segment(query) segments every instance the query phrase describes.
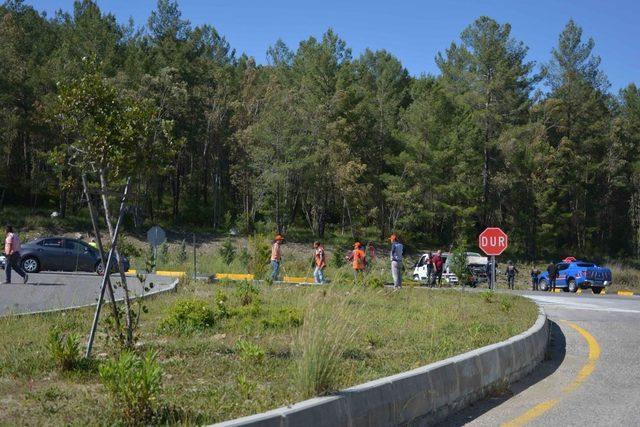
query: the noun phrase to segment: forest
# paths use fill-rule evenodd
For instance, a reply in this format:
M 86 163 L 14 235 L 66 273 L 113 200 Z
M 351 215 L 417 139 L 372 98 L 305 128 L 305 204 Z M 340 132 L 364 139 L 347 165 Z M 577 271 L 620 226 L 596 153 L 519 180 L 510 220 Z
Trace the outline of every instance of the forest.
M 395 231 L 411 245 L 446 245 L 473 241 L 485 226 L 499 226 L 509 233 L 512 252 L 530 260 L 561 254 L 628 258 L 640 254 L 640 90 L 632 83 L 614 94 L 594 52 L 595 43 L 574 20 L 567 21 L 546 64 L 529 59 L 526 42 L 513 38 L 510 25 L 484 16 L 470 23 L 445 50 L 433 53 L 439 74 L 411 76 L 391 51 L 367 50 L 355 57 L 347 42 L 332 30 L 290 46 L 277 39 L 268 50 L 265 63 L 237 52 L 213 25 L 194 26 L 183 18 L 176 1 L 160 0 L 146 23 L 122 22 L 90 0 L 76 1 L 72 11 L 60 11 L 50 17 L 19 0 L 8 0 L 0 8 L 0 209 L 49 207 L 63 217 L 84 208 L 81 174 L 95 172 L 96 161 L 110 172 L 110 187 L 120 190 L 126 176 L 132 180 L 130 219 L 136 228 L 155 223 L 225 232 L 232 228 L 249 235 L 257 230 L 290 234 L 300 230 L 321 239 L 340 233 L 356 238 L 368 231 L 381 239 Z M 120 148 L 106 152 L 100 149 L 112 143 Z M 77 152 L 86 160 L 75 161 Z

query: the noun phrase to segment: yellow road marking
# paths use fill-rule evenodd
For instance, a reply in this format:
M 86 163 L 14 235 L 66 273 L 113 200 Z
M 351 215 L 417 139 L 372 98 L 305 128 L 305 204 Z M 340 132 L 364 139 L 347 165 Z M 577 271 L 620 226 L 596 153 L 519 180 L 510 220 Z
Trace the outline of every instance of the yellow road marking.
M 634 294 L 634 292 L 628 291 L 618 291 L 617 293 L 618 295 L 627 296 L 633 296 Z
M 284 282 L 291 283 L 313 283 L 315 279 L 311 278 L 303 277 L 285 276 L 283 280 Z
M 186 276 L 186 273 L 185 272 L 177 271 L 156 271 L 156 275 L 162 276 L 177 277 L 181 277 Z
M 597 340 L 588 332 L 579 326 L 573 323 L 566 321 L 562 322 L 566 324 L 581 334 L 587 342 L 589 349 L 589 354 L 587 363 L 581 369 L 574 380 L 562 390 L 567 395 L 576 390 L 594 371 L 596 363 L 600 356 L 601 350 Z M 564 396 L 562 396 L 557 399 L 548 400 L 537 405 L 513 420 L 503 424 L 502 427 L 516 427 L 523 426 L 538 418 L 558 404 Z

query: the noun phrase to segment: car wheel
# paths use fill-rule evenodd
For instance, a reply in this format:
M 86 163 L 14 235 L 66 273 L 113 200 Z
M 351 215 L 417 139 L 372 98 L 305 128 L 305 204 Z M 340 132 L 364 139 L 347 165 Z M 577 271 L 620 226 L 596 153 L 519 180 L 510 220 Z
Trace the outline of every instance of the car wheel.
M 40 269 L 40 263 L 38 259 L 34 257 L 25 257 L 21 262 L 23 270 L 28 273 L 36 273 L 41 270 Z
M 604 288 L 598 287 L 592 287 L 592 292 L 595 294 L 601 294 L 601 293 L 603 289 Z
M 548 289 L 548 283 L 545 279 L 541 279 L 539 282 L 539 290 L 542 291 L 547 291 Z
M 567 290 L 572 293 L 576 293 L 578 288 L 578 287 L 574 279 L 570 279 L 568 282 Z
M 104 273 L 104 267 L 102 263 L 103 262 L 98 262 L 95 267 L 95 272 L 100 276 L 102 276 Z

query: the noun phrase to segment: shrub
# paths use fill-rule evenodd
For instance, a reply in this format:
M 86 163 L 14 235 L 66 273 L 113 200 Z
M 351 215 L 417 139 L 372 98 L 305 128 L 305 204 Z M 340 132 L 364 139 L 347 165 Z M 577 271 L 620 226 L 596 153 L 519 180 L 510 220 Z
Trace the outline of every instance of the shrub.
M 168 262 L 169 258 L 169 246 L 165 241 L 160 247 L 160 251 L 158 263 L 162 265 L 164 265 Z
M 235 343 L 235 349 L 242 359 L 246 361 L 260 364 L 264 361 L 265 353 L 264 349 L 257 345 L 245 340 L 241 339 Z
M 223 243 L 219 250 L 219 254 L 222 259 L 228 267 L 234 260 L 236 255 L 236 250 L 233 244 L 231 237 L 227 237 Z
M 289 327 L 297 327 L 301 325 L 303 321 L 302 318 L 302 313 L 297 309 L 293 307 L 280 308 L 277 312 L 271 314 L 269 317 L 261 319 L 261 323 L 265 329 L 277 329 Z
M 249 238 L 248 242 L 250 258 L 248 265 L 249 273 L 253 273 L 256 279 L 263 278 L 266 274 L 268 268 L 270 256 L 270 247 L 269 242 L 264 235 L 258 234 Z
M 244 306 L 252 304 L 259 294 L 259 288 L 250 282 L 245 280 L 238 286 L 236 290 L 236 294 L 238 298 L 241 305 Z
M 54 327 L 49 333 L 47 347 L 54 361 L 59 368 L 64 371 L 69 371 L 78 367 L 82 359 L 80 349 L 80 339 L 79 335 L 74 333 L 64 336 L 58 328 Z
M 187 254 L 186 241 L 183 239 L 181 242 L 177 255 L 177 259 L 178 263 L 182 263 L 186 262 L 187 258 Z
M 190 299 L 185 299 L 177 301 L 169 311 L 168 315 L 161 321 L 161 329 L 183 332 L 189 332 L 195 330 L 201 330 L 213 326 L 215 322 L 215 315 L 214 311 L 205 300 L 194 298 Z
M 342 295 L 323 293 L 319 293 L 312 296 L 305 313 L 304 322 L 295 341 L 293 347 L 296 358 L 296 385 L 303 398 L 326 394 L 336 389 L 340 379 L 340 371 L 341 359 L 346 349 L 350 348 L 358 329 L 358 322 L 356 318 L 359 313 L 353 306 L 349 306 Z
M 238 256 L 239 261 L 242 266 L 248 269 L 251 258 L 248 249 L 245 247 L 243 247 Z
M 153 352 L 148 352 L 143 359 L 130 351 L 123 351 L 118 358 L 107 361 L 99 367 L 99 377 L 113 400 L 113 406 L 121 411 L 120 415 L 125 424 L 132 425 L 139 425 L 149 421 L 153 417 L 155 404 L 161 391 L 162 371 Z
M 345 257 L 341 250 L 338 247 L 334 253 L 332 257 L 329 258 L 329 260 L 328 264 L 333 267 L 337 269 L 338 269 L 345 265 L 346 263 Z

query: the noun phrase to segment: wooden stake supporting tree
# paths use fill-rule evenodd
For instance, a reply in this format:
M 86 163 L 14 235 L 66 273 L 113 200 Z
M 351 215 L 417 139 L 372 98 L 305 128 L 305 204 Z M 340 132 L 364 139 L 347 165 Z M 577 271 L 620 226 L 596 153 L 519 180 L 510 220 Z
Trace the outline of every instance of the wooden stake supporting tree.
M 156 108 L 147 100 L 135 99 L 124 95 L 102 75 L 99 64 L 93 59 L 84 60 L 84 71 L 81 77 L 59 86 L 59 95 L 49 112 L 52 124 L 59 127 L 68 142 L 55 148 L 50 154 L 50 160 L 59 165 L 61 158 L 72 168 L 79 171 L 88 205 L 94 233 L 104 269 L 104 275 L 87 347 L 86 356 L 90 357 L 105 292 L 108 292 L 112 307 L 119 341 L 126 347 L 131 348 L 134 343 L 134 330 L 140 317 L 132 311 L 131 295 L 118 247 L 118 243 L 127 200 L 131 187 L 131 177 L 136 176 L 138 169 L 148 167 L 163 168 L 163 160 L 173 155 L 174 143 L 171 137 L 172 123 L 159 119 Z M 92 201 L 89 176 L 95 176 L 105 221 L 109 234 L 111 245 L 106 256 L 100 236 L 97 213 Z M 123 300 L 125 325 L 123 332 L 110 273 L 115 262 L 124 294 Z M 124 187 L 115 227 L 112 222 L 111 209 L 108 195 L 113 194 L 112 187 Z M 165 135 L 160 144 L 157 134 Z

